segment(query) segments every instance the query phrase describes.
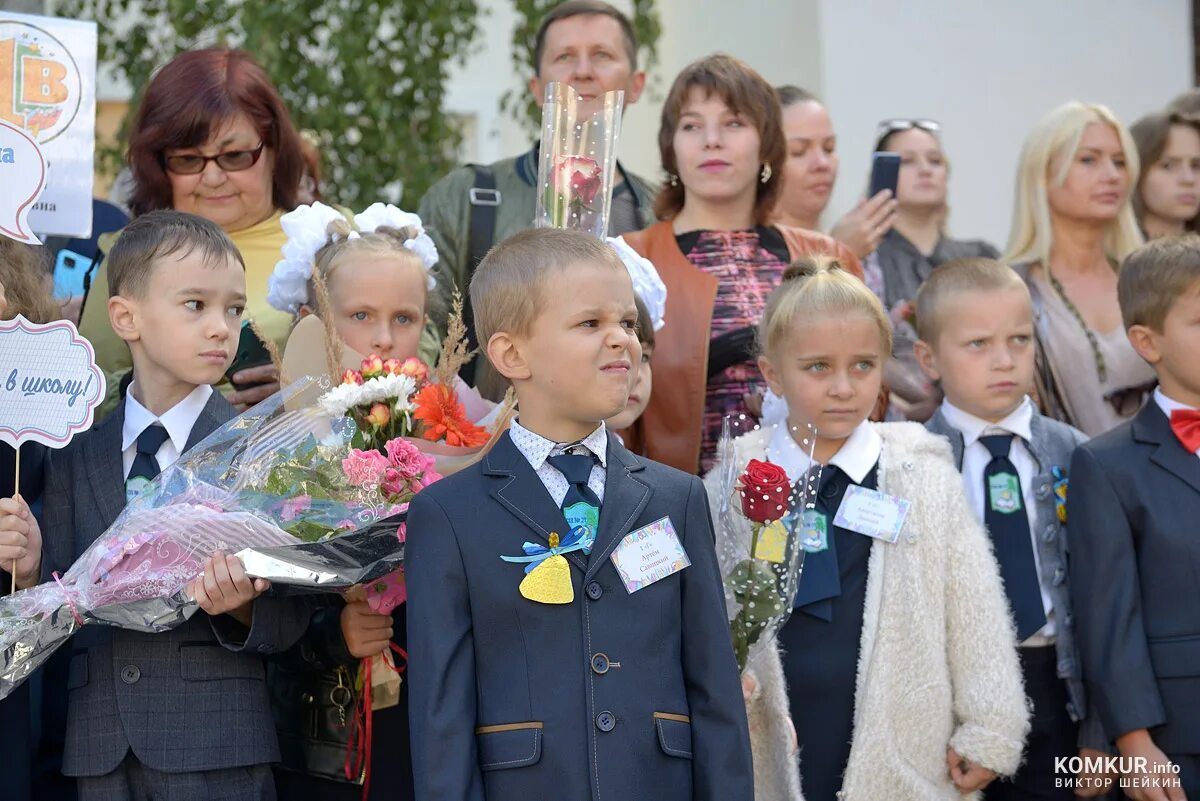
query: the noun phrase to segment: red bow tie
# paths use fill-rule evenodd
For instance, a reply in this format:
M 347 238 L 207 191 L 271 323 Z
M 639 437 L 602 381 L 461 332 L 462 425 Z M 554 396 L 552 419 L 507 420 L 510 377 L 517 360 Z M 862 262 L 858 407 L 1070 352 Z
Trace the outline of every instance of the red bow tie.
M 1171 412 L 1170 419 L 1170 425 L 1174 433 L 1183 445 L 1185 449 L 1192 453 L 1196 453 L 1200 448 L 1200 410 L 1190 409 L 1176 409 Z

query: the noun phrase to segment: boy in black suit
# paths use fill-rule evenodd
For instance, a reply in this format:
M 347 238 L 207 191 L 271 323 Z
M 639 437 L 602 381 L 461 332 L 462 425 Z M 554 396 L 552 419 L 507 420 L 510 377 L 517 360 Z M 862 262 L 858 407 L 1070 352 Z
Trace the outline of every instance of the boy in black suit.
M 81 801 L 119 801 L 167 797 L 181 801 L 266 801 L 276 796 L 269 764 L 280 758 L 264 678 L 263 655 L 289 646 L 302 634 L 308 618 L 297 601 L 259 597 L 267 583 L 246 576 L 238 559 L 219 553 L 206 560 L 205 573 L 189 584 L 186 591 L 207 612 L 166 633 L 150 634 L 89 625 L 73 637 L 67 683 L 67 732 L 62 772 L 77 777 Z M 106 420 L 51 457 L 46 471 L 44 548 L 40 529 L 23 500 L 0 502 L 0 539 L 16 559 L 17 585 L 27 587 L 64 571 L 113 523 L 131 496 L 185 452 L 237 413 L 210 385 L 221 380 L 236 350 L 245 300 L 245 270 L 240 254 L 220 228 L 205 219 L 173 210 L 144 214 L 124 229 L 108 258 L 110 282 L 109 317 L 115 331 L 131 346 L 135 377 L 120 407 Z
M 1200 320 L 1200 236 L 1157 240 L 1132 253 L 1121 266 L 1118 289 L 1121 310 L 1130 343 L 1156 371 L 1160 386 L 1134 419 L 1079 447 L 1072 461 L 1067 505 L 1072 601 L 1091 705 L 1122 755 L 1123 789 L 1130 798 L 1158 801 L 1200 797 L 1200 530 Z
M 589 235 L 556 229 L 537 229 L 517 234 L 494 248 L 480 265 L 470 286 L 476 326 L 491 363 L 516 387 L 521 417 L 480 462 L 418 493 L 409 510 L 407 552 L 410 714 L 416 796 L 423 799 L 522 801 L 529 799 L 655 799 L 659 801 L 753 801 L 753 778 L 745 709 L 728 626 L 705 489 L 698 479 L 628 452 L 601 422 L 626 407 L 632 368 L 640 358 L 633 287 L 625 268 L 611 247 Z

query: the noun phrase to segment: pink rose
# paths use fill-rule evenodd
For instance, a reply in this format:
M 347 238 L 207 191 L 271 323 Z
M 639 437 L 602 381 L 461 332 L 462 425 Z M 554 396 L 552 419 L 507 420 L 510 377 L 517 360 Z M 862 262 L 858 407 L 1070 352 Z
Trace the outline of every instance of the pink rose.
M 418 386 L 424 383 L 428 378 L 428 366 L 418 358 L 414 357 L 409 357 L 403 363 L 400 368 L 400 374 L 412 377 Z
M 383 362 L 383 370 L 386 375 L 401 375 L 402 362 L 396 358 L 389 358 Z
M 362 375 L 356 371 L 348 369 L 343 372 L 341 383 L 344 385 L 348 384 L 361 385 L 364 383 Z
M 590 206 L 598 194 L 602 184 L 602 170 L 594 159 L 581 156 L 564 156 L 558 162 L 554 179 L 554 187 L 559 194 L 568 194 L 586 206 Z
M 357 449 L 352 449 L 349 455 L 343 460 L 342 465 L 348 480 L 352 485 L 361 487 L 368 486 L 378 486 L 382 481 L 384 473 L 390 466 L 386 457 L 374 450 L 365 451 Z
M 406 521 L 402 521 L 399 525 L 397 529 L 397 537 L 400 543 L 404 543 L 406 540 Z
M 364 379 L 368 379 L 381 376 L 384 370 L 383 361 L 377 354 L 371 354 L 361 361 L 361 372 Z
M 395 467 L 388 467 L 384 472 L 380 485 L 383 492 L 389 496 L 396 496 L 405 492 L 408 488 L 407 481 Z

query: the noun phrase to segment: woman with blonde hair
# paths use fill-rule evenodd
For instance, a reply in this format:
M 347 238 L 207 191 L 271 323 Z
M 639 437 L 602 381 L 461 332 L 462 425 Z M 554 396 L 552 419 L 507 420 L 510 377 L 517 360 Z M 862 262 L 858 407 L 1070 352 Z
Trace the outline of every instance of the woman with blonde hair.
M 1106 106 L 1072 101 L 1056 108 L 1040 120 L 1025 140 L 1018 168 L 1014 216 L 1006 257 L 1031 288 L 1037 319 L 1037 393 L 1045 414 L 1073 425 L 1093 437 L 1133 416 L 1152 387 L 1154 373 L 1135 353 L 1126 338 L 1117 298 L 1117 272 L 1122 259 L 1142 243 L 1130 198 L 1138 176 L 1138 152 L 1128 131 Z

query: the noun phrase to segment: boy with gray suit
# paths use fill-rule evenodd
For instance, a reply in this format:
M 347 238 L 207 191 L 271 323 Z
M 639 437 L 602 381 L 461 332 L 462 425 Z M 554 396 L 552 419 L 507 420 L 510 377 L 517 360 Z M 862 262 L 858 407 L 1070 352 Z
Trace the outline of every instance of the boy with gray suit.
M 1190 236 L 1153 241 L 1128 256 L 1121 268 L 1117 291 L 1127 335 L 1136 352 L 1154 368 L 1160 385 L 1135 418 L 1094 439 L 1075 452 L 1068 506 L 1073 596 L 1085 676 L 1092 701 L 1108 735 L 1116 739 L 1129 797 L 1155 801 L 1200 797 L 1200 457 L 1200 237 Z
M 1055 759 L 1081 754 L 1099 757 L 1105 739 L 1093 724 L 1083 724 L 1087 710 L 1074 634 L 1067 578 L 1066 516 L 1057 490 L 1063 488 L 1071 455 L 1085 437 L 1074 428 L 1042 416 L 1028 396 L 1034 375 L 1033 315 L 1029 292 L 1019 275 L 995 259 L 975 258 L 946 263 L 933 272 L 918 292 L 916 301 L 917 359 L 930 379 L 941 383 L 945 399 L 926 427 L 949 440 L 971 504 L 988 529 L 1015 620 L 1026 693 L 1034 709 L 1024 763 L 1016 775 L 987 788 L 986 799 L 1072 799 L 1077 789 L 1067 785 L 1074 777 L 1055 772 Z M 1104 790 L 1104 777 L 1081 776 L 1090 792 Z
M 659 801 L 753 801 L 753 776 L 744 700 L 733 654 L 705 489 L 698 478 L 630 454 L 602 423 L 626 406 L 634 366 L 641 356 L 632 283 L 615 251 L 593 236 L 554 228 L 518 233 L 489 252 L 473 278 L 471 292 L 480 338 L 494 367 L 517 388 L 521 416 L 479 463 L 423 489 L 409 508 L 407 550 L 410 713 L 416 798 L 473 801 L 643 799 Z
M 269 764 L 280 758 L 264 678 L 263 655 L 290 646 L 308 623 L 296 601 L 260 597 L 267 582 L 247 577 L 238 559 L 218 553 L 206 560 L 205 573 L 186 588 L 205 612 L 172 631 L 155 635 L 90 625 L 74 636 L 68 678 L 68 714 L 63 773 L 78 778 L 80 801 L 121 801 L 150 798 L 251 801 L 276 797 Z M 131 347 L 135 377 L 121 406 L 107 419 L 52 457 L 46 472 L 44 549 L 39 526 L 22 500 L 0 508 L 0 535 L 20 543 L 17 584 L 27 587 L 66 569 L 113 523 L 131 496 L 183 453 L 237 413 L 210 385 L 219 381 L 234 358 L 245 301 L 245 269 L 240 255 L 228 237 L 210 221 L 180 212 L 160 211 L 144 215 L 127 226 L 108 257 L 110 281 L 109 317 L 114 329 Z

